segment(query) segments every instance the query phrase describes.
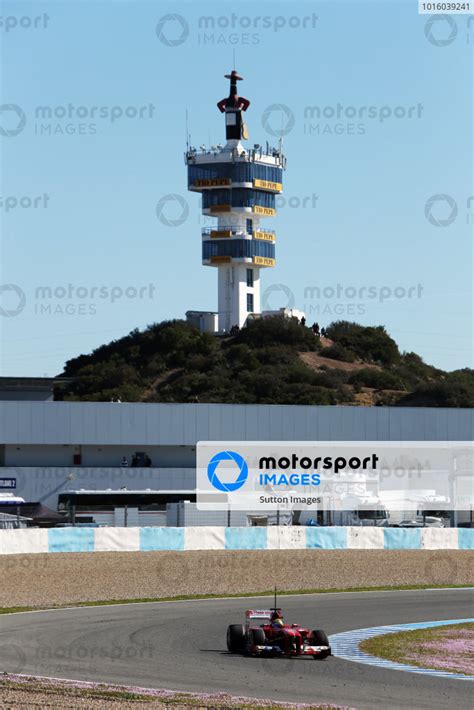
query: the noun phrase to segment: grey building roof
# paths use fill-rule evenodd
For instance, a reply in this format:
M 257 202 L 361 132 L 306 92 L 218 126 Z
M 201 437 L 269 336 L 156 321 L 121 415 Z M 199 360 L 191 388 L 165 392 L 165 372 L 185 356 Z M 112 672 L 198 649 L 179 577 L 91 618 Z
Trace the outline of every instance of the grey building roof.
M 353 440 L 432 440 L 469 441 L 473 439 L 474 427 L 474 409 L 319 406 L 249 405 L 214 404 L 166 404 L 73 402 L 0 401 L 0 444 L 155 445 L 194 445 L 201 440 L 332 440 L 336 441 Z

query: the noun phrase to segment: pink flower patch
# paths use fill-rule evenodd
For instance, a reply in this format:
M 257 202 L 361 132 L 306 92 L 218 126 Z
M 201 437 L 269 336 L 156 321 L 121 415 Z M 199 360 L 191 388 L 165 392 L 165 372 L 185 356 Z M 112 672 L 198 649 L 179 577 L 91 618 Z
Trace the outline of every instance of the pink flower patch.
M 408 641 L 404 655 L 404 662 L 414 662 L 418 665 L 454 672 L 463 673 L 467 675 L 474 675 L 474 630 L 462 628 L 458 630 L 452 629 L 437 629 L 436 634 L 437 638 L 422 642 Z

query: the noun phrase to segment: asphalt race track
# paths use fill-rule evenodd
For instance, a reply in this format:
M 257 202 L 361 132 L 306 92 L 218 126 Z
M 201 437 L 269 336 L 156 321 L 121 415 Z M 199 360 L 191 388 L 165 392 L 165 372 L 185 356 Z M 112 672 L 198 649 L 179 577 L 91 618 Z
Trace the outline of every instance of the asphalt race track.
M 472 682 L 433 677 L 378 668 L 332 657 L 324 661 L 310 659 L 257 659 L 227 654 L 225 640 L 227 624 L 241 622 L 246 608 L 264 608 L 272 603 L 268 598 L 216 600 L 83 608 L 0 616 L 0 671 L 12 672 L 151 687 L 203 692 L 227 691 L 233 694 L 300 702 L 332 702 L 360 709 L 455 708 L 472 708 Z M 363 627 L 430 620 L 465 618 L 473 616 L 474 598 L 472 589 L 339 594 L 281 597 L 280 602 L 287 621 L 324 629 L 330 634 Z

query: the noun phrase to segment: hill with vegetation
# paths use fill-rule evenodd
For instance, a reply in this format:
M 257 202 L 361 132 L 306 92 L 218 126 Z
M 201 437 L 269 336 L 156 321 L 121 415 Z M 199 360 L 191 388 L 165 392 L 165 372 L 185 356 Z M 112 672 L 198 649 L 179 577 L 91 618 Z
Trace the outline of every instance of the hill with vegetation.
M 382 405 L 442 407 L 474 407 L 474 370 L 464 369 L 448 373 L 427 364 L 415 353 L 401 353 L 396 343 L 382 326 L 368 327 L 344 321 L 333 322 L 326 330 L 326 337 L 321 338 L 297 321 L 276 317 L 257 320 L 233 336 L 215 336 L 203 333 L 184 321 L 169 321 L 149 326 L 144 331 L 134 330 L 128 335 L 98 348 L 88 355 L 81 355 L 67 362 L 62 377 L 67 378 L 58 391 L 61 398 L 78 401 L 110 401 L 118 398 L 122 401 L 227 403 Z

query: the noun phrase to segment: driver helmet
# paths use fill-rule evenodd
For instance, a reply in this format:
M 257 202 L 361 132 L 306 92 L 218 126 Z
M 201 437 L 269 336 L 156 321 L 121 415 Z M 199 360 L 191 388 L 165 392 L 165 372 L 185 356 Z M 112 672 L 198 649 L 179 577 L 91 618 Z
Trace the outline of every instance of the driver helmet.
M 284 625 L 284 623 L 282 619 L 281 618 L 277 618 L 273 620 L 273 626 L 279 627 L 283 627 Z

